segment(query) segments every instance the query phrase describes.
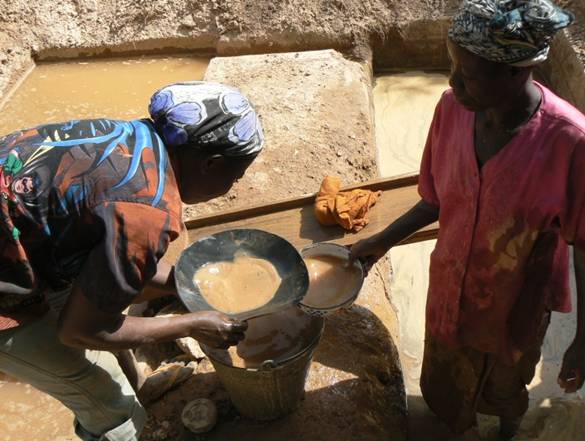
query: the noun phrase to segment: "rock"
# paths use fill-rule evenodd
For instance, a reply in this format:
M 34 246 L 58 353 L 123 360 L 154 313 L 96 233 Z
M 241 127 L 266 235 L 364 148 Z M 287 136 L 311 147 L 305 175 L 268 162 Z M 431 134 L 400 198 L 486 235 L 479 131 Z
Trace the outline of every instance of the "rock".
M 180 25 L 185 28 L 190 29 L 192 29 L 196 27 L 197 25 L 192 15 L 188 15 L 184 17 L 185 18 L 181 21 Z
M 215 425 L 217 423 L 218 415 L 217 409 L 212 400 L 201 398 L 190 402 L 184 407 L 181 415 L 181 419 L 184 425 L 192 432 L 197 434 L 201 433 L 205 433 L 211 430 Z
M 176 345 L 172 342 L 166 342 L 162 343 L 158 343 L 143 345 L 137 348 L 134 352 L 138 364 L 143 367 L 143 371 L 148 375 L 149 373 L 158 369 L 164 362 L 173 358 L 182 353 Z
M 184 382 L 197 372 L 197 363 L 191 362 L 186 365 L 178 362 L 162 365 L 148 377 L 138 393 L 140 401 L 144 404 L 149 404 L 163 396 L 166 392 Z
M 200 360 L 206 357 L 206 356 L 201 349 L 198 342 L 194 339 L 190 337 L 186 337 L 175 340 L 175 342 L 180 349 L 186 354 L 191 356 L 194 360 Z M 171 317 L 177 315 L 183 314 L 187 312 L 183 305 L 176 301 L 162 309 L 157 315 L 159 317 Z
M 199 343 L 195 339 L 188 337 L 175 340 L 175 342 L 180 349 L 186 354 L 199 361 L 200 360 L 205 358 L 206 356 L 201 349 Z

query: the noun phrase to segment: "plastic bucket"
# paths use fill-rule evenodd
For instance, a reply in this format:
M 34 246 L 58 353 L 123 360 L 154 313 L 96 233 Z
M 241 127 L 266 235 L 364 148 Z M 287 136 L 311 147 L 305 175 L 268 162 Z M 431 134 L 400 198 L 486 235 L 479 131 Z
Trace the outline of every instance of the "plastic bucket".
M 318 344 L 324 327 L 324 322 L 322 318 L 314 317 L 315 323 L 315 336 L 304 349 L 289 358 L 276 362 L 269 359 L 256 368 L 245 368 L 232 366 L 225 363 L 218 357 L 214 355 L 215 350 L 209 348 L 202 344 L 201 347 L 212 363 L 223 385 L 227 391 L 234 405 L 241 415 L 255 420 L 266 421 L 276 419 L 284 416 L 295 410 L 303 396 L 305 382 L 314 351 Z

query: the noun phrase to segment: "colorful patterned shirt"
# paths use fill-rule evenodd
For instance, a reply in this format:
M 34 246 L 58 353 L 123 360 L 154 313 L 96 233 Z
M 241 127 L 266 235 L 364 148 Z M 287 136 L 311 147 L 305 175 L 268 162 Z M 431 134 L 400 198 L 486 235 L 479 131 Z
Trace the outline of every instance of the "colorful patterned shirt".
M 419 192 L 424 200 L 440 208 L 440 230 L 437 245 L 431 257 L 430 278 L 426 316 L 428 330 L 443 341 L 513 358 L 532 344 L 546 310 L 569 312 L 571 307 L 568 273 L 568 243 L 585 249 L 585 116 L 544 87 L 538 85 L 542 91 L 542 101 L 539 109 L 507 145 L 479 169 L 474 146 L 474 114 L 455 101 L 452 91 L 447 91 L 438 104 L 429 134 L 421 166 Z
M 0 330 L 18 326 L 22 322 L 18 313 L 49 289 L 61 289 L 76 280 L 85 296 L 101 310 L 113 312 L 122 311 L 156 273 L 157 263 L 181 229 L 181 202 L 172 168 L 164 145 L 149 120 L 122 121 L 98 119 L 45 125 L 13 133 L 0 139 Z

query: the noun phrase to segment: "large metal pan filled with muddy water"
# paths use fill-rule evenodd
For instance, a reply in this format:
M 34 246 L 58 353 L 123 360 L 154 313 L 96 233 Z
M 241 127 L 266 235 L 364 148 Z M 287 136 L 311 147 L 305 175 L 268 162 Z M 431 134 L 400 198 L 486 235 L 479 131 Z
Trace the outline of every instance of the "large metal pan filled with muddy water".
M 324 328 L 324 315 L 352 303 L 363 284 L 364 272 L 360 263 L 348 264 L 349 253 L 346 248 L 332 244 L 316 244 L 301 252 L 283 238 L 261 230 L 240 229 L 222 232 L 199 239 L 182 252 L 176 267 L 176 281 L 179 295 L 189 311 L 217 310 L 237 319 L 249 321 L 246 338 L 237 345 L 225 350 L 200 345 L 210 360 L 236 408 L 243 416 L 257 420 L 272 420 L 286 415 L 295 409 L 303 396 L 307 373 Z M 338 293 L 330 293 L 330 289 L 337 289 Z M 302 257 L 306 253 L 310 259 Z

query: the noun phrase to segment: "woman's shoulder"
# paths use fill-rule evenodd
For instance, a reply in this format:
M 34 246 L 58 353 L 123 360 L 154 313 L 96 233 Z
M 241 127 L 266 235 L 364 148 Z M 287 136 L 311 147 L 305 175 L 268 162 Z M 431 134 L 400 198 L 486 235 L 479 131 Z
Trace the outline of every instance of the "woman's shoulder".
M 582 137 L 585 139 L 585 115 L 572 104 L 541 84 L 536 83 L 542 91 L 543 97 L 541 111 L 545 117 L 549 120 L 551 126 L 556 130 L 560 129 L 573 136 Z

